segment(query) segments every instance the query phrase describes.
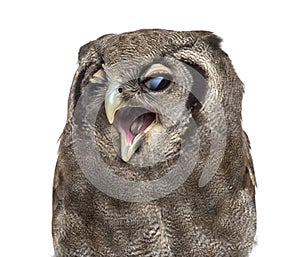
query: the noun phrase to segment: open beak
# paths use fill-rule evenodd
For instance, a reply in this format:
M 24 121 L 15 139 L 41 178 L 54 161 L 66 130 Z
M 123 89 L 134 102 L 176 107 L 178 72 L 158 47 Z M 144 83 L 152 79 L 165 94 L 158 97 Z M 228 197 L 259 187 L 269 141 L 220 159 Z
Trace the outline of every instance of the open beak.
M 125 106 L 127 105 L 122 95 L 122 90 L 119 89 L 122 88 L 118 85 L 111 84 L 108 89 L 105 96 L 105 109 L 107 118 L 110 124 L 112 124 L 116 127 L 119 132 L 120 136 L 121 152 L 121 158 L 126 162 L 130 160 L 130 159 L 143 142 L 144 138 L 145 138 L 147 133 L 153 128 L 157 121 L 157 114 L 150 110 L 143 107 L 139 107 Z

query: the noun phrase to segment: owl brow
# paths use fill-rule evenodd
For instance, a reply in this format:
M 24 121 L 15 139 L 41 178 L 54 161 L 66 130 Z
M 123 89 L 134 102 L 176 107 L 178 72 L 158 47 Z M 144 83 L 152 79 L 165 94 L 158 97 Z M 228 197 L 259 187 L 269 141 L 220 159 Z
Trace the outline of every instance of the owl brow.
M 145 74 L 147 74 L 152 67 L 156 65 L 159 65 L 163 67 L 163 69 L 160 69 L 165 71 L 165 73 L 170 74 L 172 73 L 171 69 L 167 63 L 162 59 L 164 58 L 159 58 L 161 59 L 156 59 L 152 61 L 152 62 L 148 64 L 143 66 L 144 67 L 140 70 L 140 74 L 141 76 L 139 77 L 145 76 Z

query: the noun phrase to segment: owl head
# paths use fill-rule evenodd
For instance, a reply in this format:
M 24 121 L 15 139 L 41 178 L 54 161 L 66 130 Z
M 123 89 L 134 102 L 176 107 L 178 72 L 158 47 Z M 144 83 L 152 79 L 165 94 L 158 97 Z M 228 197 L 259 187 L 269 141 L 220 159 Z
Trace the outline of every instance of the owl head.
M 234 140 L 234 133 L 240 133 L 241 105 L 243 86 L 236 74 L 227 55 L 220 48 L 220 39 L 211 32 L 203 31 L 180 32 L 161 30 L 142 30 L 118 35 L 111 34 L 104 36 L 81 47 L 79 54 L 79 66 L 74 78 L 69 98 L 68 124 L 70 124 L 70 130 L 77 130 L 76 136 L 71 141 L 76 143 L 80 142 L 81 150 L 77 157 L 84 162 L 94 162 L 94 156 L 101 157 L 101 163 L 106 163 L 112 171 L 130 180 L 156 179 L 170 171 L 175 163 L 180 166 L 182 171 L 186 171 L 186 176 L 191 174 L 194 167 L 203 165 L 211 159 L 211 163 L 220 163 L 224 154 L 228 135 Z

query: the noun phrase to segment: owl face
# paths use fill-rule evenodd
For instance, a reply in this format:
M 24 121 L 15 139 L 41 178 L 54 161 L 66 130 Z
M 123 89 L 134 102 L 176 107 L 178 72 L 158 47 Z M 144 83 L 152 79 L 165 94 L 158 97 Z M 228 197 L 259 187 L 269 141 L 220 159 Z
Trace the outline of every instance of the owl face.
M 128 180 L 155 180 L 169 173 L 180 177 L 184 170 L 183 181 L 190 175 L 195 167 L 208 166 L 205 173 L 214 174 L 222 160 L 226 141 L 227 112 L 239 115 L 239 105 L 229 105 L 224 101 L 239 101 L 240 88 L 230 88 L 230 83 L 240 85 L 229 78 L 223 69 L 230 64 L 222 61 L 227 60 L 219 47 L 219 39 L 209 32 L 183 32 L 145 30 L 121 35 L 107 35 L 89 43 L 80 49 L 79 58 L 79 67 L 74 78 L 69 100 L 69 124 L 72 123 L 72 140 L 77 162 L 89 180 L 94 181 L 94 177 L 106 176 L 106 174 L 99 175 L 105 169 L 109 175 L 116 174 Z M 213 175 L 207 175 L 203 184 L 210 180 Z M 98 174 L 89 176 L 94 170 L 98 170 Z M 211 159 L 207 159 L 212 153 L 216 153 Z M 226 98 L 222 93 L 226 89 Z M 93 183 L 97 186 L 102 181 Z M 176 173 L 170 173 L 175 169 Z
M 183 142 L 185 136 L 186 130 L 193 128 L 197 134 L 192 114 L 192 109 L 203 105 L 199 102 L 204 99 L 203 94 L 206 86 L 204 76 L 186 63 L 182 62 L 171 56 L 167 57 L 148 57 L 130 58 L 126 60 L 115 63 L 109 66 L 104 64 L 93 76 L 91 80 L 92 86 L 101 88 L 104 102 L 101 104 L 105 107 L 99 110 L 105 113 L 105 119 L 106 129 L 99 130 L 99 134 L 110 129 L 111 140 L 117 155 L 122 161 L 144 167 L 150 166 L 178 158 Z M 202 88 L 201 94 L 198 98 L 192 94 L 192 87 Z M 101 119 L 100 123 L 105 122 Z M 194 140 L 194 144 L 198 143 Z

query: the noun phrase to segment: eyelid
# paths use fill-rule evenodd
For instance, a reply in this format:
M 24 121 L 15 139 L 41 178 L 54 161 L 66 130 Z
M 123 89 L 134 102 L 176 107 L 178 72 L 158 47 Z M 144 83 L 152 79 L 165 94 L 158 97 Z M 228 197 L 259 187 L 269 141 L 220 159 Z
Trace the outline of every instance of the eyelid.
M 172 79 L 165 78 L 167 77 L 165 76 L 155 76 L 157 77 L 152 77 L 146 78 L 143 82 L 144 86 L 151 90 L 152 91 L 158 91 L 164 89 L 170 85 L 172 81 Z M 170 76 L 168 73 L 167 76 Z
M 163 77 L 153 77 L 155 78 L 150 79 L 143 84 L 147 85 L 145 86 L 151 90 L 156 90 L 156 89 L 159 85 L 164 79 Z M 152 82 L 154 85 L 158 85 L 153 87 L 152 88 L 151 84 L 152 86 Z
M 150 77 L 157 77 L 162 75 L 166 75 L 166 74 L 170 76 L 172 75 L 172 71 L 167 67 L 161 64 L 153 64 L 147 71 L 144 75 L 143 77 L 145 78 Z
M 154 73 L 149 76 L 144 76 L 141 81 L 145 81 L 144 82 L 152 79 L 161 78 L 166 80 L 173 81 L 173 78 L 171 74 L 167 73 Z

